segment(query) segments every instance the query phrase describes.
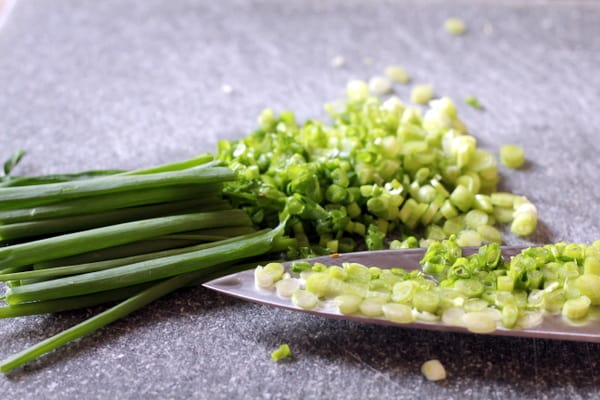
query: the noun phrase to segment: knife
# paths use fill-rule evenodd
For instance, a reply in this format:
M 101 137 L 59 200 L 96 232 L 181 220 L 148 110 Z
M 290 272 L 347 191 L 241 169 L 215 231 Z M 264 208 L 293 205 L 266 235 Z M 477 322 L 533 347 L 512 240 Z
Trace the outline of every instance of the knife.
M 346 315 L 339 312 L 336 305 L 332 302 L 323 302 L 321 307 L 314 309 L 305 309 L 295 305 L 289 298 L 279 297 L 274 290 L 258 288 L 255 284 L 254 270 L 246 270 L 212 280 L 203 284 L 207 288 L 244 300 L 266 305 L 330 318 L 348 320 L 364 323 L 398 326 L 398 327 L 439 331 L 471 333 L 464 327 L 449 325 L 441 321 L 429 322 L 396 323 L 379 317 L 369 317 L 361 315 Z M 489 335 L 551 339 L 600 343 L 600 320 L 589 319 L 581 323 L 574 323 L 564 318 L 560 315 L 551 315 L 547 314 L 539 325 L 526 329 L 510 329 L 499 327 Z M 417 269 L 421 269 L 420 261 L 424 256 L 426 248 L 416 249 L 369 251 L 339 254 L 334 256 L 325 256 L 302 260 L 312 263 L 318 262 L 327 265 L 340 265 L 347 262 L 354 262 L 369 266 L 373 265 L 383 269 L 400 267 L 408 271 Z M 503 258 L 507 259 L 521 252 L 525 247 L 510 246 L 503 246 L 502 251 Z M 479 248 L 463 248 L 463 255 L 473 254 Z M 290 271 L 291 261 L 284 263 L 286 271 Z

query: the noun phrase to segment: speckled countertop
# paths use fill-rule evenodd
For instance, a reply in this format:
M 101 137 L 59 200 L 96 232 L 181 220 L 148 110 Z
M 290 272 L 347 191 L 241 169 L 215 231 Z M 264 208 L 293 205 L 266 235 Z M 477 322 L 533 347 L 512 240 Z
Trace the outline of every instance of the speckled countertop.
M 213 149 L 218 138 L 238 138 L 253 129 L 258 112 L 265 107 L 294 109 L 300 118 L 322 117 L 322 103 L 340 96 L 349 78 L 369 78 L 391 63 L 402 63 L 419 83 L 433 83 L 437 93 L 459 99 L 475 94 L 486 107 L 485 113 L 460 105 L 461 115 L 483 147 L 494 151 L 502 144 L 512 142 L 526 146 L 529 163 L 522 171 L 501 170 L 503 187 L 527 196 L 539 207 L 541 224 L 531 243 L 565 240 L 588 242 L 600 237 L 599 196 L 600 106 L 600 2 L 590 1 L 337 1 L 161 1 L 21 0 L 0 32 L 0 159 L 7 158 L 17 147 L 29 150 L 19 172 L 33 174 L 111 167 L 133 168 L 182 159 Z M 436 399 L 593 399 L 600 390 L 600 345 L 593 344 L 427 332 L 330 320 L 241 302 L 198 287 L 178 292 L 133 315 L 43 358 L 8 377 L 0 377 L 0 391 L 6 399 L 143 399 L 162 398 L 237 399 L 356 399 L 361 398 Z M 95 310 L 0 321 L 0 358 L 12 354 L 91 315 Z M 426 382 L 419 371 L 421 363 L 437 357 L 447 366 L 448 379 L 440 383 Z M 441 27 L 448 16 L 460 16 L 470 29 L 463 37 L 450 37 Z M 289 343 L 297 357 L 290 363 L 274 364 L 268 354 L 283 341 Z M 332 68 L 330 60 L 340 54 L 348 61 L 344 68 Z M 397 86 L 397 95 L 407 98 L 409 86 Z M 235 89 L 228 95 L 221 91 L 224 83 Z M 508 235 L 508 243 L 520 242 Z

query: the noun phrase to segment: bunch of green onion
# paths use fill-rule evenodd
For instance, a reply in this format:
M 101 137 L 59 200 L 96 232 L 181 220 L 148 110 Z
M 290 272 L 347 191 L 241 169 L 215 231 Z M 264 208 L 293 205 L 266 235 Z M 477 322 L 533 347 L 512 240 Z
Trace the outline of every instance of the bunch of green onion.
M 255 268 L 255 280 L 258 287 L 276 290 L 278 295 L 305 309 L 319 309 L 333 299 L 340 313 L 382 318 L 398 323 L 427 322 L 440 322 L 465 328 L 476 333 L 490 333 L 499 328 L 531 328 L 541 323 L 545 315 L 561 315 L 570 321 L 584 321 L 600 303 L 600 240 L 590 245 L 559 243 L 527 248 L 509 260 L 502 259 L 500 246 L 494 243 L 482 246 L 472 255 L 466 257 L 454 236 L 447 240 L 432 243 L 421 261 L 422 268 L 410 272 L 399 267 L 384 269 L 350 262 L 331 266 L 303 261 L 293 262 L 290 273 L 285 271 L 281 263 L 271 263 Z
M 384 100 L 369 94 L 367 82 L 351 81 L 347 88 L 347 99 L 325 105 L 333 123 L 311 120 L 299 124 L 292 112 L 286 111 L 277 115 L 270 109 L 263 110 L 259 118 L 259 129 L 240 140 L 219 142 L 217 158 L 239 174 L 239 180 L 225 184 L 225 192 L 235 205 L 247 211 L 256 225 L 264 227 L 274 227 L 284 218 L 290 218 L 289 227 L 303 250 L 291 256 L 306 256 L 366 248 L 372 250 L 421 246 L 456 235 L 462 246 L 477 246 L 485 242 L 502 242 L 502 235 L 496 224 L 510 224 L 513 233 L 523 236 L 531 234 L 537 227 L 537 210 L 529 200 L 522 196 L 496 191 L 499 179 L 497 158 L 490 152 L 478 147 L 476 138 L 469 135 L 453 101 L 446 97 L 430 101 L 427 108 L 406 105 L 394 96 Z
M 6 289 L 2 299 L 6 305 L 0 306 L 0 318 L 5 318 L 55 312 L 109 303 L 113 305 L 96 316 L 0 362 L 0 371 L 5 373 L 70 341 L 94 331 L 179 288 L 243 268 L 240 263 L 272 251 L 275 247 L 293 245 L 281 236 L 283 227 L 257 231 L 245 211 L 233 209 L 222 197 L 223 183 L 235 179 L 234 173 L 212 161 L 212 156 L 204 155 L 191 160 L 138 171 L 93 171 L 80 174 L 36 177 L 16 177 L 8 175 L 11 165 L 5 166 L 5 176 L 0 185 L 0 281 L 6 282 Z

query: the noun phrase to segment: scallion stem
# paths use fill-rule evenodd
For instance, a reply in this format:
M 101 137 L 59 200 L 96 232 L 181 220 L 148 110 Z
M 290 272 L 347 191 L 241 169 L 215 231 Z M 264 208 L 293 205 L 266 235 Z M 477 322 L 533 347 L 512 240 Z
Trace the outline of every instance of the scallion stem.
M 0 225 L 0 241 L 12 241 L 16 239 L 45 236 L 77 231 L 155 217 L 194 212 L 206 211 L 206 208 L 213 209 L 215 205 L 219 205 L 221 200 L 215 197 L 203 197 L 199 199 L 184 200 L 139 207 L 133 207 L 90 214 L 17 223 L 4 225 Z
M 242 225 L 245 220 L 249 226 L 251 223 L 247 214 L 240 210 L 226 210 L 213 212 L 186 214 L 154 218 L 119 224 L 77 232 L 0 248 L 0 268 L 23 266 L 43 261 L 70 256 L 94 250 L 101 249 L 174 233 L 200 229 Z
M 282 228 L 275 230 L 264 230 L 257 234 L 252 234 L 239 237 L 237 241 L 216 242 L 216 246 L 192 252 L 149 260 L 105 270 L 14 287 L 6 290 L 6 302 L 11 305 L 33 301 L 40 301 L 99 292 L 161 279 L 236 260 L 266 253 L 271 249 L 273 238 Z
M 201 200 L 206 197 L 221 195 L 222 185 L 218 183 L 210 185 L 178 185 L 140 190 L 134 190 L 117 193 L 87 197 L 34 207 L 0 211 L 0 223 L 8 224 L 54 218 L 90 214 L 125 208 L 142 206 L 152 204 L 165 203 L 195 198 Z
M 119 319 L 124 317 L 163 296 L 175 290 L 202 280 L 211 279 L 215 274 L 215 270 L 195 270 L 197 271 L 180 274 L 150 287 L 103 312 L 64 331 L 26 349 L 0 362 L 0 372 L 7 373 L 42 355 L 54 350 L 72 341 L 95 331 Z M 283 223 L 276 229 L 260 235 L 261 241 L 252 240 L 245 241 L 241 240 L 241 248 L 247 247 L 243 244 L 249 244 L 253 248 L 260 248 L 268 252 L 274 239 L 280 236 L 284 227 Z M 241 266 L 235 266 L 224 271 L 219 271 L 218 275 L 239 270 Z M 243 255 L 238 254 L 238 259 L 247 258 L 247 252 Z M 242 269 L 249 268 L 245 264 Z
M 131 190 L 138 190 L 182 184 L 207 184 L 232 180 L 235 176 L 232 171 L 223 167 L 212 167 L 210 168 L 194 168 L 178 171 L 138 175 L 114 175 L 98 178 L 72 182 L 56 183 L 44 185 L 2 188 L 0 192 L 0 209 L 4 210 L 9 209 L 21 208 L 53 203 L 59 201 L 111 193 L 125 192 Z

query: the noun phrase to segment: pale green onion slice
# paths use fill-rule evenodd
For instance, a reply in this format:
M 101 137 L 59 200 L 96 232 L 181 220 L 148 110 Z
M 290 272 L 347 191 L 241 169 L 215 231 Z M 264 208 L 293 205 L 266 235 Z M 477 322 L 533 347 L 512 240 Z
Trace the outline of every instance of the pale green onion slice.
M 343 294 L 335 297 L 335 302 L 337 303 L 338 309 L 340 313 L 348 315 L 349 314 L 353 314 L 359 311 L 361 304 L 363 300 L 362 297 L 352 294 Z
M 572 320 L 578 320 L 584 318 L 588 315 L 591 303 L 591 300 L 586 296 L 579 296 L 579 297 L 567 300 L 564 304 L 562 310 L 562 314 L 566 317 Z
M 392 87 L 391 83 L 388 79 L 384 77 L 377 76 L 370 79 L 368 84 L 370 93 L 379 96 L 387 94 L 392 91 Z
M 395 82 L 405 84 L 410 81 L 410 77 L 407 72 L 402 66 L 398 65 L 393 65 L 385 68 L 385 75 L 390 79 Z
M 483 242 L 496 243 L 502 243 L 502 235 L 500 231 L 496 228 L 492 226 L 488 225 L 479 225 L 476 230 L 480 237 Z
M 256 287 L 257 286 L 261 288 L 270 288 L 274 285 L 274 280 L 272 275 L 265 271 L 263 266 L 258 266 L 255 270 L 254 275 Z
M 467 28 L 463 20 L 459 18 L 449 18 L 445 20 L 444 25 L 445 30 L 449 33 L 453 35 L 461 35 L 465 33 L 467 29 Z
M 523 315 L 518 318 L 516 324 L 519 328 L 523 329 L 527 329 L 535 327 L 541 324 L 543 320 L 543 314 L 538 311 L 526 311 Z
M 487 308 L 488 304 L 488 302 L 482 299 L 474 298 L 472 299 L 468 299 L 464 304 L 464 310 L 467 312 L 471 312 L 482 311 Z
M 520 168 L 525 162 L 525 153 L 523 147 L 516 145 L 512 144 L 502 145 L 499 152 L 500 154 L 500 160 L 502 164 L 509 168 L 514 169 Z
M 477 231 L 467 229 L 460 232 L 457 239 L 457 243 L 462 247 L 481 246 L 482 242 L 482 238 Z
M 360 305 L 360 312 L 364 315 L 370 317 L 378 317 L 383 315 L 382 305 L 386 302 L 383 299 L 374 297 L 364 299 Z
M 503 326 L 506 328 L 513 328 L 517 322 L 519 315 L 519 311 L 518 307 L 514 304 L 506 304 L 502 309 L 501 321 Z
M 468 212 L 465 217 L 465 221 L 467 225 L 472 229 L 476 230 L 479 226 L 483 225 L 487 225 L 489 221 L 489 215 L 486 213 L 480 210 L 473 209 Z
M 538 217 L 536 208 L 532 203 L 522 205 L 514 212 L 513 219 L 511 226 L 511 231 L 515 234 L 521 236 L 526 236 L 532 234 L 535 230 L 537 226 Z
M 382 310 L 385 318 L 390 321 L 397 323 L 411 323 L 415 321 L 415 317 L 410 306 L 403 304 L 391 303 L 387 303 L 382 306 Z
M 462 318 L 462 322 L 467 329 L 471 332 L 476 333 L 490 333 L 496 331 L 496 320 L 489 314 L 483 311 L 479 312 L 469 312 L 465 314 Z
M 413 305 L 418 311 L 422 312 L 435 313 L 439 307 L 440 301 L 440 297 L 438 293 L 434 291 L 430 290 L 417 290 L 413 296 Z
M 369 96 L 369 87 L 367 83 L 361 80 L 352 80 L 347 84 L 346 89 L 346 95 L 350 101 L 361 101 L 365 99 Z
M 318 297 L 312 293 L 308 291 L 302 289 L 298 289 L 293 293 L 292 298 L 292 302 L 299 307 L 306 309 L 312 309 L 316 307 L 318 303 Z
M 438 381 L 446 379 L 447 375 L 446 371 L 444 367 L 440 361 L 436 359 L 431 360 L 427 361 L 422 365 L 421 370 L 422 373 L 428 381 Z
M 584 274 L 600 275 L 600 256 L 598 255 L 587 255 L 584 260 L 584 265 L 583 263 L 584 270 Z
M 434 94 L 433 88 L 430 84 L 420 85 L 414 86 L 411 92 L 410 97 L 412 102 L 416 104 L 425 104 L 433 98 Z
M 285 271 L 283 264 L 275 262 L 273 262 L 265 265 L 263 269 L 264 272 L 270 274 L 273 278 L 274 281 L 277 281 L 281 279 Z
M 300 280 L 293 278 L 287 278 L 279 281 L 275 283 L 275 286 L 277 294 L 282 297 L 291 297 L 295 291 L 300 288 Z
M 464 309 L 460 307 L 450 307 L 445 310 L 442 315 L 442 321 L 448 325 L 461 327 L 465 325 L 463 319 L 466 313 Z

